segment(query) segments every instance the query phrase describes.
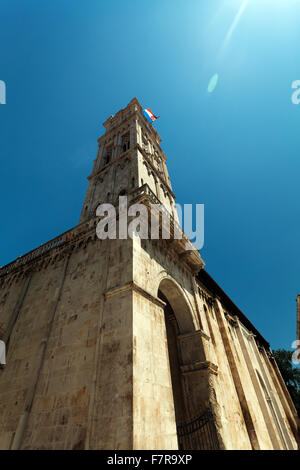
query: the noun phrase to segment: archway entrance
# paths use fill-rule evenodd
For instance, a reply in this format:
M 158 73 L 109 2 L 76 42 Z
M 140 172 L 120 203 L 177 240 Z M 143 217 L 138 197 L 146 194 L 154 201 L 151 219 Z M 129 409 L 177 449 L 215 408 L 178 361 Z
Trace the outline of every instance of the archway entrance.
M 195 329 L 190 308 L 180 288 L 171 279 L 164 279 L 160 284 L 158 292 L 158 297 L 166 304 L 164 310 L 169 362 L 175 415 L 177 431 L 178 445 L 180 450 L 185 450 L 218 449 L 219 447 L 213 420 L 213 415 L 204 398 L 198 393 L 204 386 L 200 386 L 204 378 L 204 385 L 207 379 L 199 372 L 192 373 L 187 376 L 182 373 L 181 365 L 186 364 L 183 360 L 186 350 L 191 347 L 194 352 L 196 347 L 196 356 L 199 348 L 199 359 L 201 356 L 201 346 L 198 333 Z M 183 345 L 182 340 L 179 336 L 188 333 L 192 335 L 188 337 L 188 341 L 184 340 L 184 349 L 182 349 Z
M 180 353 L 177 339 L 179 332 L 179 327 L 173 309 L 165 296 L 159 291 L 158 295 L 166 304 L 164 311 L 168 350 L 169 361 L 171 378 L 173 395 L 174 406 L 176 423 L 177 427 L 186 421 L 186 411 L 185 407 L 180 366 Z
M 194 324 L 192 318 L 192 314 L 187 302 L 185 299 L 183 294 L 180 289 L 175 282 L 168 278 L 164 278 L 160 283 L 158 293 L 158 297 L 166 299 L 164 301 L 170 304 L 176 319 L 178 326 L 180 335 L 181 334 L 189 333 L 195 331 Z
M 177 429 L 189 420 L 185 401 L 183 385 L 183 380 L 180 367 L 181 362 L 181 355 L 178 340 L 178 335 L 191 332 L 195 330 L 190 309 L 182 293 L 177 285 L 171 279 L 164 279 L 160 284 L 158 292 L 158 296 L 166 305 L 164 310 L 169 360 L 175 415 Z M 184 448 L 180 439 L 178 439 L 179 449 Z

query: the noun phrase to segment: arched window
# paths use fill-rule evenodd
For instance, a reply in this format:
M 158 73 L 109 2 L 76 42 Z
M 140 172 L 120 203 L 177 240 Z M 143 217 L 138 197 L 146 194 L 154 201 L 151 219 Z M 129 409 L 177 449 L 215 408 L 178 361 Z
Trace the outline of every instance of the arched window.
M 122 136 L 122 148 L 123 152 L 127 151 L 130 147 L 130 133 L 128 132 Z
M 106 148 L 105 162 L 105 164 L 108 164 L 110 162 L 112 154 L 112 145 L 110 145 L 110 146 Z

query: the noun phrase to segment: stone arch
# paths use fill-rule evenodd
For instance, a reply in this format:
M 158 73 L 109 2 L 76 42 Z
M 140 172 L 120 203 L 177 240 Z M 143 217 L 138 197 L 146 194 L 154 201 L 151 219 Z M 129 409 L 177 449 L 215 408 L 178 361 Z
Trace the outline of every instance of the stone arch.
M 195 326 L 193 320 L 192 309 L 188 299 L 184 291 L 176 281 L 165 272 L 163 272 L 158 283 L 158 297 L 165 303 L 164 310 L 165 329 L 167 344 L 167 352 L 170 375 L 173 401 L 175 420 L 177 430 L 179 449 L 184 449 L 183 444 L 179 439 L 178 430 L 180 426 L 182 427 L 190 418 L 189 412 L 188 397 L 185 391 L 185 379 L 182 372 L 182 355 L 185 350 L 186 339 L 181 339 L 180 335 L 195 333 Z
M 173 279 L 169 276 L 165 276 L 160 279 L 158 290 L 158 297 L 162 297 L 166 298 L 172 308 L 178 324 L 180 334 L 184 334 L 189 333 L 195 331 L 195 326 L 193 320 L 192 310 L 191 306 L 188 301 L 184 292 L 178 283 Z

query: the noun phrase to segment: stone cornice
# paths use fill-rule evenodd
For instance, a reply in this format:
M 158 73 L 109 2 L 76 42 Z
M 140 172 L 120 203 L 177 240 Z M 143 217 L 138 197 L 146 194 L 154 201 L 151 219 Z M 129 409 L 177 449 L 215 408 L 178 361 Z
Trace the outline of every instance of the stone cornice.
M 239 325 L 238 321 L 235 315 L 234 317 L 227 312 L 224 312 L 225 316 L 225 317 L 228 321 L 232 327 L 237 328 Z
M 178 335 L 179 340 L 188 338 L 193 337 L 195 337 L 195 335 L 199 335 L 200 336 L 208 341 L 210 341 L 210 336 L 209 336 L 202 330 L 197 330 L 192 332 Z
M 46 243 L 26 254 L 18 258 L 0 269 L 0 278 L 15 271 L 24 270 L 24 266 L 29 267 L 34 263 L 36 264 L 45 258 L 54 258 L 63 255 L 64 251 L 67 246 L 74 245 L 75 249 L 83 242 L 87 244 L 89 240 L 96 240 L 97 238 L 95 227 L 100 219 L 96 217 L 91 217 L 84 222 L 58 236 Z M 193 245 L 184 233 L 183 238 L 174 240 L 170 247 L 174 253 L 193 273 L 196 273 L 205 265 L 199 253 L 196 249 L 189 249 L 187 246 L 193 247 Z M 135 202 L 143 201 L 147 204 L 157 204 L 159 202 L 148 186 L 144 185 L 133 192 L 131 197 L 135 197 Z M 168 212 L 168 214 L 171 219 L 171 229 L 177 223 Z M 180 255 L 185 252 L 184 260 Z M 166 240 L 166 247 L 168 244 L 168 240 Z
M 209 361 L 203 361 L 205 362 L 199 361 L 195 361 L 195 362 L 185 365 L 181 365 L 180 368 L 183 374 L 183 375 L 200 372 L 201 371 L 206 371 L 211 374 L 218 375 L 218 366 Z
M 239 320 L 238 316 L 234 315 L 235 321 L 247 338 L 248 339 L 255 339 L 256 337 L 256 335 L 251 331 Z
M 152 209 L 155 208 L 156 204 L 160 204 L 160 207 L 170 220 L 170 230 L 171 232 L 170 237 L 171 243 L 168 239 L 166 241 L 170 248 L 175 251 L 178 258 L 181 262 L 186 264 L 194 275 L 197 273 L 203 268 L 205 264 L 199 252 L 187 236 L 183 231 L 180 225 L 168 211 L 163 204 L 162 205 L 146 183 L 142 187 L 138 188 L 131 193 L 134 202 L 139 203 L 143 203 L 148 206 L 153 204 Z M 182 237 L 179 240 L 174 237 L 175 230 L 177 230 L 179 234 L 182 230 Z M 159 223 L 161 227 L 163 223 L 160 219 Z M 186 253 L 184 257 L 181 254 Z
M 116 295 L 119 295 L 125 292 L 130 291 L 136 292 L 144 297 L 148 300 L 162 308 L 165 308 L 166 304 L 166 303 L 157 297 L 154 296 L 148 292 L 136 283 L 137 282 L 132 281 L 122 286 L 120 286 L 110 289 L 104 293 L 105 298 L 109 298 Z
M 92 218 L 58 236 L 26 254 L 18 257 L 17 259 L 6 265 L 0 268 L 0 279 L 6 275 L 20 270 L 24 271 L 24 268 L 34 269 L 34 265 L 40 262 L 43 258 L 51 256 L 55 253 L 55 256 L 67 254 L 69 249 L 73 249 L 78 244 L 84 240 L 95 239 L 96 235 L 95 228 L 97 222 L 96 218 Z
M 209 291 L 203 284 L 196 279 L 197 285 L 199 289 L 199 293 L 208 303 L 208 301 L 212 303 L 213 304 L 215 300 L 215 298 L 214 294 Z

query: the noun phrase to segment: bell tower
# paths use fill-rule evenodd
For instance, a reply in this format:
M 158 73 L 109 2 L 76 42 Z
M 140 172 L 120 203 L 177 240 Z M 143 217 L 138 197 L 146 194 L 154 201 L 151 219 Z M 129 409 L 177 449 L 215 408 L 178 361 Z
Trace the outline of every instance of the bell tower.
M 135 97 L 125 109 L 120 110 L 116 115 L 108 118 L 103 124 L 106 131 L 104 135 L 98 139 L 98 150 L 91 174 L 88 178 L 89 182 L 79 222 L 83 222 L 94 216 L 97 206 L 101 203 L 117 204 L 119 195 L 129 195 L 146 184 L 157 198 L 173 216 L 177 218 L 175 203 L 175 196 L 173 192 L 166 164 L 166 157 L 160 146 L 161 139 L 156 131 L 148 122 L 142 112 L 142 107 Z
M 102 317 L 103 327 L 100 340 L 102 351 L 97 368 L 99 372 L 95 388 L 95 401 L 86 448 L 160 449 L 185 448 L 187 444 L 179 435 L 182 431 L 182 425 L 200 414 L 206 416 L 208 405 L 214 399 L 207 382 L 215 379 L 216 366 L 207 360 L 203 337 L 198 301 L 198 293 L 195 276 L 204 265 L 199 253 L 184 234 L 181 240 L 174 236 L 174 227 L 179 227 L 175 199 L 166 164 L 166 157 L 160 146 L 161 138 L 144 116 L 139 101 L 135 97 L 126 107 L 104 122 L 105 133 L 98 141 L 98 151 L 89 180 L 88 187 L 80 218 L 80 225 L 95 220 L 96 209 L 100 203 L 109 203 L 118 207 L 120 196 L 128 196 L 128 202 L 141 202 L 146 206 L 157 204 L 169 213 L 171 222 L 170 239 L 148 240 L 140 238 L 121 240 L 105 240 L 108 255 L 102 260 L 102 269 L 106 276 Z M 222 447 L 212 420 L 210 431 L 214 441 L 209 446 Z M 198 395 L 200 389 L 204 389 L 200 403 Z

